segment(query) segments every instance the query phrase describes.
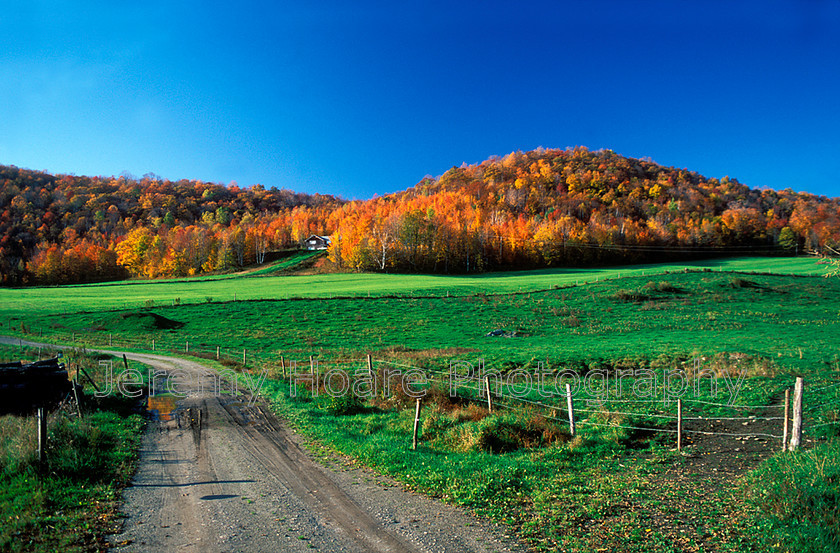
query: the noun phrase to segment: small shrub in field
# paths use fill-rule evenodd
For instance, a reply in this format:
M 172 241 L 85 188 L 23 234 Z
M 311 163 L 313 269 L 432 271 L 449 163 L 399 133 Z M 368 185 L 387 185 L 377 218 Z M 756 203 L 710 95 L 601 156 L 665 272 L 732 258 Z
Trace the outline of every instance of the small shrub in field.
M 733 277 L 728 281 L 728 286 L 732 288 L 756 288 L 759 286 L 755 282 L 745 279 L 737 277 Z
M 655 282 L 650 281 L 637 290 L 620 290 L 612 294 L 611 298 L 618 301 L 636 303 L 649 302 L 664 295 L 683 294 L 684 290 L 666 281 Z
M 378 385 L 383 385 L 387 377 L 387 384 L 388 396 L 384 398 L 378 397 L 372 401 L 373 405 L 377 407 L 387 409 L 391 408 L 402 409 L 406 408 L 415 404 L 417 398 L 407 392 L 403 387 L 401 378 L 387 375 L 380 369 L 376 377 Z
M 423 399 L 424 405 L 431 406 L 439 410 L 448 411 L 454 408 L 457 403 L 457 398 L 453 398 L 436 383 L 427 389 L 427 394 Z
M 385 428 L 385 424 L 377 418 L 370 418 L 364 422 L 362 429 L 363 434 L 369 435 L 373 435 L 379 433 Z
M 422 434 L 425 440 L 434 440 L 443 436 L 457 424 L 456 420 L 450 415 L 438 410 L 435 410 L 428 413 L 424 418 L 422 424 Z
M 361 400 L 352 393 L 348 392 L 334 396 L 326 395 L 323 401 L 325 409 L 330 413 L 334 415 L 350 415 L 355 414 L 361 411 L 363 406 Z
M 543 417 L 534 413 L 520 412 L 515 413 L 489 414 L 483 409 L 472 411 L 465 409 L 448 414 L 441 412 L 433 412 L 426 417 L 423 424 L 423 439 L 439 447 L 459 452 L 475 452 L 480 451 L 497 453 L 542 447 L 567 441 L 569 437 L 567 432 Z
M 651 296 L 639 291 L 623 290 L 619 290 L 612 295 L 612 298 L 618 301 L 625 302 L 639 302 L 651 300 Z
M 666 281 L 661 281 L 657 283 L 650 281 L 643 287 L 643 291 L 644 290 L 656 293 L 673 294 L 680 293 L 684 290 Z
M 581 326 L 581 321 L 575 314 L 563 319 L 563 325 L 570 328 L 575 328 Z
M 479 404 L 473 403 L 468 403 L 464 408 L 459 411 L 459 420 L 466 420 L 474 422 L 478 422 L 486 417 L 490 414 L 488 410 Z

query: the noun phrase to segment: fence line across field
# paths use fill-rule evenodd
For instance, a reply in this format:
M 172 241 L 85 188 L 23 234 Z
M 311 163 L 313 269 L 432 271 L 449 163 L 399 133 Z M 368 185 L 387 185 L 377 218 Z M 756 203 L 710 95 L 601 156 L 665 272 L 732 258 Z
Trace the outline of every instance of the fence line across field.
M 840 421 L 830 421 L 832 422 L 827 422 L 819 424 L 811 424 L 806 427 L 811 429 L 821 427 L 833 425 L 840 425 Z M 805 432 L 805 429 L 803 429 L 803 432 Z
M 618 423 L 602 423 L 585 419 L 577 422 L 576 424 L 609 428 L 619 428 L 651 432 L 676 434 L 678 431 L 674 429 L 666 429 L 654 427 L 645 427 L 626 425 Z M 752 438 L 753 437 L 764 437 L 778 439 L 782 439 L 782 435 L 762 433 L 735 433 L 716 431 L 707 431 L 687 429 L 681 429 L 682 433 L 708 435 L 718 435 L 732 437 Z M 565 422 L 565 419 L 550 415 L 543 415 L 545 418 Z M 498 404 L 509 408 L 515 409 L 516 407 L 503 402 L 498 402 Z M 715 419 L 704 419 L 707 420 L 717 420 Z
M 678 416 L 652 413 L 618 411 L 606 408 L 598 410 L 588 409 L 575 409 L 576 412 L 598 413 L 603 412 L 630 416 L 649 417 L 676 420 Z M 783 420 L 783 417 L 758 417 L 754 416 L 736 417 L 684 417 L 681 419 L 685 421 L 694 420 L 698 421 L 707 420 L 746 420 L 750 421 L 767 420 Z M 527 403 L 550 409 L 557 409 L 563 407 L 560 405 L 554 405 L 526 398 L 497 393 L 496 395 L 500 397 L 507 397 L 513 400 Z M 472 390 L 481 391 L 481 387 L 474 387 L 463 384 L 457 386 Z M 770 407 L 784 407 L 781 405 L 767 406 Z M 592 403 L 599 400 L 593 399 Z M 605 400 L 608 402 L 613 400 Z
M 768 436 L 782 438 L 779 436 L 757 433 L 743 434 L 745 433 L 733 433 L 713 432 L 694 430 L 684 430 L 684 432 L 707 434 L 719 434 L 735 436 Z M 655 417 L 658 415 L 642 413 L 625 413 L 608 410 L 599 411 L 591 410 L 583 410 L 575 409 L 576 413 L 581 412 L 611 414 L 635 415 L 643 417 Z M 684 421 L 691 420 L 699 420 L 712 422 L 720 420 L 733 420 L 729 418 L 703 417 L 693 417 L 691 418 L 683 417 L 680 419 Z M 524 400 L 530 403 L 532 403 L 548 409 L 558 410 L 563 408 L 560 406 L 555 406 Z M 675 432 L 675 431 L 653 427 L 633 427 L 652 431 Z M 769 417 L 767 418 L 751 418 L 747 420 L 783 420 L 785 417 Z M 522 399 L 510 396 L 502 395 L 496 396 L 516 401 L 522 401 Z M 659 415 L 660 418 L 666 418 L 672 420 L 677 420 L 678 416 L 671 416 Z M 509 406 L 511 405 L 499 402 L 499 405 Z
M 736 409 L 778 409 L 786 406 L 777 404 L 769 405 L 736 405 L 689 398 L 677 398 L 678 416 L 655 413 L 645 413 L 625 411 L 614 411 L 606 408 L 606 403 L 657 403 L 662 400 L 593 398 L 582 400 L 588 402 L 597 402 L 604 407 L 597 409 L 572 409 L 571 394 L 567 384 L 567 394 L 550 392 L 550 397 L 563 401 L 566 396 L 570 427 L 574 425 L 574 413 L 609 413 L 626 416 L 676 420 L 679 430 L 611 424 L 596 423 L 587 419 L 580 421 L 580 425 L 610 426 L 658 432 L 721 435 L 737 437 L 763 437 L 788 440 L 787 417 L 682 417 L 682 407 L 685 402 Z M 164 343 L 158 338 L 138 338 L 121 338 L 123 344 L 134 344 L 140 349 L 145 349 L 151 341 L 152 351 L 164 350 L 213 356 L 217 359 L 241 360 L 246 367 L 249 359 L 253 362 L 284 358 L 275 351 L 241 349 L 241 353 L 233 348 L 212 347 L 204 340 L 181 339 Z M 768 421 L 785 420 L 785 431 L 782 436 L 765 433 L 733 433 L 682 429 L 682 423 L 688 421 L 725 421 Z M 506 402 L 514 402 L 520 407 L 525 404 L 555 411 L 564 410 L 562 405 L 554 405 L 492 390 L 489 384 L 491 375 L 485 375 L 484 387 L 479 381 L 472 385 L 459 380 L 455 382 L 455 389 L 464 389 L 477 392 L 478 401 L 486 402 L 492 412 L 494 402 L 502 407 L 517 408 Z M 789 444 L 785 443 L 786 448 L 794 449 L 800 445 L 804 416 L 802 406 L 803 384 L 801 378 L 797 378 L 794 402 L 794 421 Z M 375 359 L 368 355 L 367 366 L 372 375 L 374 365 L 388 365 L 414 371 L 421 371 L 444 378 L 450 375 L 454 365 L 450 365 L 450 372 L 443 369 L 436 370 L 410 365 L 387 359 Z M 353 366 L 363 370 L 365 366 L 365 359 L 331 362 L 310 357 L 309 374 L 321 373 L 321 367 L 327 368 L 337 366 Z M 77 337 L 77 333 L 71 332 L 72 344 L 81 343 L 82 347 L 99 343 L 114 347 L 113 335 L 101 336 L 94 340 L 89 336 Z M 805 412 L 811 413 L 822 407 L 840 404 L 838 400 L 808 406 Z M 298 367 L 296 360 L 284 360 L 281 367 L 285 378 L 287 368 Z M 811 429 L 840 424 L 840 420 L 808 425 Z M 811 393 L 839 386 L 839 382 L 812 388 Z M 486 367 L 481 359 L 477 366 L 486 372 Z M 545 415 L 549 418 L 562 421 L 559 417 Z M 463 367 L 475 366 L 470 362 Z M 817 422 L 809 417 L 809 423 Z M 18 342 L 23 347 L 22 339 Z
M 836 400 L 834 401 L 829 401 L 814 405 L 810 405 L 806 410 L 807 411 L 812 411 L 816 410 L 820 407 L 822 407 L 830 405 L 840 405 L 840 400 Z
M 705 404 L 707 405 L 725 407 L 735 409 L 769 409 L 781 407 L 782 405 L 775 404 L 771 405 L 740 405 L 710 402 L 702 400 L 689 398 L 684 398 L 683 401 L 687 402 Z
M 665 429 L 653 427 L 643 427 L 624 425 L 617 423 L 598 423 L 586 419 L 578 422 L 577 425 L 585 425 L 605 427 L 615 427 L 665 433 L 674 433 L 678 435 L 677 448 L 681 451 L 681 434 L 718 435 L 739 438 L 762 438 L 783 439 L 782 449 L 796 449 L 799 445 L 798 441 L 794 442 L 793 436 L 789 445 L 787 441 L 787 423 L 785 427 L 785 432 L 781 435 L 766 433 L 738 433 L 715 431 L 707 431 L 682 428 L 683 418 L 681 412 L 682 401 L 678 399 L 678 412 L 680 413 L 677 417 L 678 430 Z M 513 401 L 523 402 L 558 411 L 560 407 L 497 393 L 496 396 Z M 798 432 L 801 436 L 801 400 L 803 384 L 802 378 L 797 378 L 797 387 L 799 395 L 798 426 Z M 784 417 L 746 417 L 745 420 L 755 421 L 761 420 L 788 420 Z M 705 420 L 709 421 L 722 420 L 731 420 L 736 418 L 717 419 L 713 417 L 704 418 L 700 417 L 692 420 Z M 510 407 L 506 402 L 497 401 L 498 405 Z M 551 415 L 545 415 L 548 419 L 563 420 Z M 619 414 L 619 413 L 606 410 L 600 412 Z M 570 409 L 570 421 L 573 420 L 574 415 Z M 656 416 L 648 414 L 636 414 L 640 416 Z M 778 404 L 765 407 L 780 407 Z M 797 416 L 795 414 L 794 419 L 796 427 Z M 467 389 L 478 390 L 474 386 Z
M 698 416 L 696 417 L 683 417 L 683 420 L 690 421 L 763 421 L 784 420 L 784 417 L 779 416 L 777 417 L 758 417 L 754 416 L 740 417 L 708 417 Z M 780 405 L 779 408 L 784 407 Z
M 725 432 L 709 431 L 693 430 L 683 429 L 683 433 L 692 433 L 706 435 L 720 435 L 734 437 L 766 437 L 771 438 L 780 439 L 784 436 L 780 435 L 762 433 L 752 433 L 748 434 L 740 433 L 731 433 Z
M 840 383 L 831 383 L 833 384 L 824 385 L 819 387 L 813 388 L 810 389 L 814 392 L 815 392 L 830 388 L 836 387 L 840 386 Z

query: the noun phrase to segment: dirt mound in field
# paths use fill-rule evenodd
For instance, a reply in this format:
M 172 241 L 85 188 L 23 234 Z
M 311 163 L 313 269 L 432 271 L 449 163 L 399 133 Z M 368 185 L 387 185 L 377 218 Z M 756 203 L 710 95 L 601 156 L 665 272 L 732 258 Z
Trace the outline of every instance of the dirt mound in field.
M 121 317 L 124 321 L 134 328 L 146 330 L 168 330 L 179 329 L 185 326 L 185 323 L 174 320 L 155 313 L 147 312 L 124 313 Z

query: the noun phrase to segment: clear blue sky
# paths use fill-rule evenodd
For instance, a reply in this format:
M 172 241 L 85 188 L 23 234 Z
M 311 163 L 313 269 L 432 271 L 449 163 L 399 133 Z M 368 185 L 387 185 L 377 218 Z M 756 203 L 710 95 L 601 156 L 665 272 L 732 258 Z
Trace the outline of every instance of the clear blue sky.
M 581 145 L 695 170 L 711 177 L 731 176 L 753 187 L 790 188 L 840 197 L 840 0 L 655 2 L 641 0 L 553 2 L 280 2 L 24 0 L 10 0 L 0 9 L 0 164 L 82 175 L 157 174 L 170 179 L 190 178 L 223 183 L 259 184 L 361 199 L 410 187 L 427 174 L 439 175 L 450 167 L 520 150 Z

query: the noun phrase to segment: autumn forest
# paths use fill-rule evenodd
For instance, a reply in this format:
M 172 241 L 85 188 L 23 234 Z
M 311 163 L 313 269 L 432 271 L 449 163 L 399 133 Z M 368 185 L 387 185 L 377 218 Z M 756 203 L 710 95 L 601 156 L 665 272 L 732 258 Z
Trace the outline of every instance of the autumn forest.
M 332 270 L 461 273 L 507 269 L 625 263 L 726 255 L 794 255 L 840 245 L 840 200 L 787 190 L 752 189 L 731 178 L 718 179 L 605 151 L 576 148 L 518 152 L 451 169 L 438 178 L 428 177 L 403 192 L 363 201 L 347 201 L 331 196 L 301 194 L 258 185 L 245 188 L 185 180 L 173 182 L 153 175 L 110 177 L 56 175 L 0 165 L 0 283 L 7 285 L 74 283 L 121 279 L 174 277 L 235 270 L 264 263 L 273 252 L 295 249 L 312 233 L 331 236 L 328 263 Z

